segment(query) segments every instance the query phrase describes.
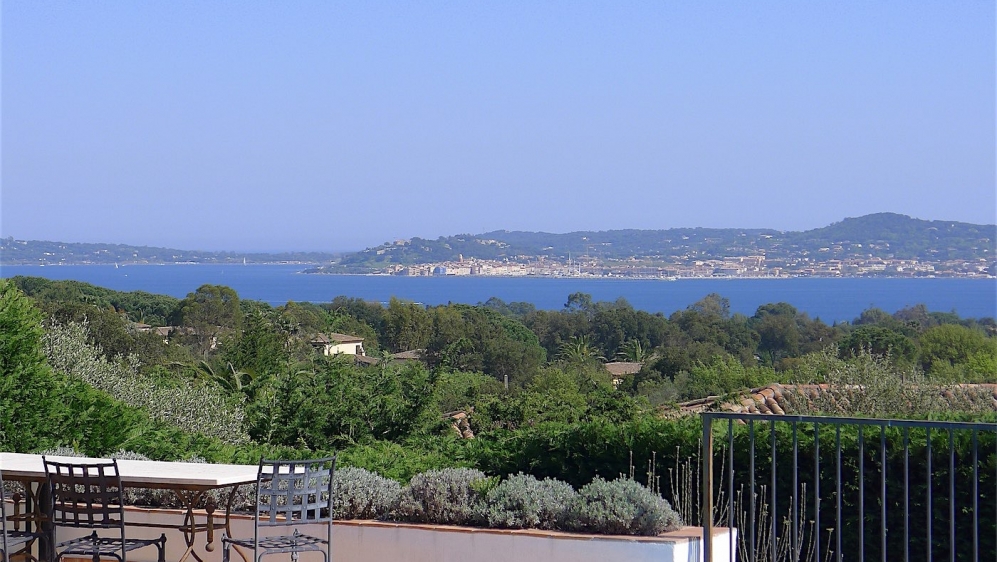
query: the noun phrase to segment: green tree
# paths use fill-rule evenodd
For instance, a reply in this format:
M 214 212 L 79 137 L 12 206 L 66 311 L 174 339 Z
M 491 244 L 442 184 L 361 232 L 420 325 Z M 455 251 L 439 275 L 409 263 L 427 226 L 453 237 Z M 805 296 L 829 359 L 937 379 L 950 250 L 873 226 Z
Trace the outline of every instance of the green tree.
M 559 360 L 569 364 L 578 365 L 582 365 L 594 362 L 600 362 L 605 361 L 605 358 L 599 355 L 599 351 L 589 340 L 587 336 L 573 337 L 570 340 L 562 344 L 557 356 Z
M 523 421 L 532 424 L 547 422 L 574 423 L 583 419 L 587 409 L 587 401 L 577 378 L 559 369 L 546 369 L 531 382 L 521 396 Z
M 862 325 L 850 333 L 838 343 L 842 357 L 857 356 L 864 352 L 881 356 L 889 356 L 910 366 L 918 351 L 913 341 L 902 333 L 894 330 L 876 325 Z
M 424 428 L 439 416 L 434 410 L 433 392 L 429 372 L 421 364 L 410 362 L 404 365 L 383 365 L 375 369 L 357 367 L 347 356 L 319 358 L 315 364 L 316 370 L 283 375 L 276 380 L 273 400 L 268 407 L 254 414 L 251 433 L 256 439 L 265 439 L 274 444 L 322 449 L 338 448 L 350 443 L 371 441 L 375 439 L 401 440 Z M 257 416 L 264 412 L 268 417 Z
M 431 308 L 428 312 L 432 318 L 432 335 L 427 345 L 426 358 L 432 366 L 441 366 L 456 370 L 484 372 L 502 380 L 507 376 L 511 382 L 520 383 L 537 374 L 545 359 L 545 354 L 535 334 L 515 319 L 502 315 L 489 308 L 463 305 L 449 305 Z
M 472 373 L 456 371 L 446 371 L 438 374 L 434 384 L 434 397 L 437 409 L 441 414 L 461 410 L 472 410 L 485 396 L 499 396 L 504 394 L 502 383 L 490 376 L 478 373 Z
M 0 448 L 10 451 L 28 452 L 59 444 L 58 431 L 67 412 L 59 386 L 46 363 L 42 345 L 41 312 L 8 280 L 0 279 Z
M 697 362 L 688 372 L 676 377 L 675 382 L 682 399 L 695 399 L 718 395 L 724 395 L 735 391 L 749 389 L 765 385 L 776 381 L 776 374 L 769 368 L 747 368 L 736 359 L 728 355 L 715 357 L 708 363 Z
M 997 355 L 997 339 L 987 337 L 983 331 L 953 324 L 943 324 L 927 330 L 920 338 L 921 356 L 921 363 L 926 373 L 930 375 L 943 369 L 967 365 L 971 358 L 979 354 L 990 355 Z
M 591 295 L 586 293 L 577 292 L 569 295 L 566 303 L 564 306 L 565 310 L 572 313 L 576 312 L 588 315 L 594 312 L 594 304 Z
M 237 292 L 227 286 L 204 284 L 179 303 L 177 312 L 181 325 L 191 330 L 199 350 L 206 354 L 217 342 L 222 333 L 239 329 L 242 317 Z
M 405 301 L 392 297 L 389 303 L 385 316 L 386 343 L 389 349 L 396 352 L 426 348 L 432 333 L 432 321 L 425 308 L 414 303 Z
M 640 363 L 644 363 L 649 360 L 651 356 L 647 349 L 641 344 L 640 340 L 633 339 L 627 341 L 622 347 L 622 349 L 617 353 L 617 357 L 624 361 Z
M 774 366 L 782 359 L 786 357 L 793 357 L 799 355 L 800 337 L 798 322 L 798 313 L 795 308 L 787 303 L 776 303 L 759 306 L 751 321 L 751 325 L 759 335 L 758 351 L 766 360 L 767 364 Z
M 222 352 L 223 359 L 231 366 L 244 371 L 255 374 L 270 373 L 275 374 L 284 370 L 290 359 L 289 346 L 289 334 L 282 330 L 273 314 L 268 314 L 258 310 L 246 316 L 244 329 L 239 336 L 225 345 Z

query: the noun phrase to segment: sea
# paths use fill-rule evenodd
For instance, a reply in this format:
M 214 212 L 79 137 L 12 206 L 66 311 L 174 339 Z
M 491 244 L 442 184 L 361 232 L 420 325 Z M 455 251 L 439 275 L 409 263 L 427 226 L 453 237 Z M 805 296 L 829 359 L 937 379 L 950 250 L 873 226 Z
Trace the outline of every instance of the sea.
M 924 303 L 930 311 L 954 312 L 965 318 L 997 317 L 997 279 L 923 278 L 812 278 L 756 279 L 740 278 L 663 280 L 647 279 L 511 277 L 404 277 L 400 276 L 303 274 L 303 265 L 122 265 L 0 266 L 0 277 L 35 276 L 58 280 L 73 279 L 120 291 L 143 291 L 182 298 L 203 284 L 225 285 L 235 289 L 241 298 L 263 301 L 276 306 L 291 301 L 325 303 L 340 295 L 385 303 L 395 297 L 427 305 L 452 303 L 479 304 L 494 296 L 506 302 L 530 302 L 540 309 L 561 310 L 570 294 L 578 292 L 590 294 L 595 301 L 614 301 L 622 297 L 637 309 L 667 314 L 684 309 L 712 292 L 729 299 L 731 312 L 752 315 L 761 304 L 787 302 L 799 310 L 828 323 L 854 320 L 865 310 L 874 306 L 891 313 L 905 307 Z

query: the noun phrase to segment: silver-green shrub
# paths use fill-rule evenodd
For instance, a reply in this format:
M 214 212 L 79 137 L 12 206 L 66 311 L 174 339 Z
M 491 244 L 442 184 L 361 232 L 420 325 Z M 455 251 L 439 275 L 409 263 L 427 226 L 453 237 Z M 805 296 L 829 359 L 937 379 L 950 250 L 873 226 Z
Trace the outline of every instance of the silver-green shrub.
M 574 500 L 576 493 L 570 484 L 553 479 L 547 478 L 541 481 L 530 475 L 520 474 L 509 477 L 487 494 L 487 514 L 489 527 L 502 528 L 536 528 L 550 530 L 563 528 L 568 508 Z
M 88 328 L 86 324 L 71 323 L 63 325 L 52 325 L 43 338 L 45 353 L 53 369 L 86 383 L 131 406 L 145 409 L 153 419 L 167 423 L 189 433 L 199 433 L 232 444 L 245 444 L 249 438 L 242 426 L 244 415 L 241 405 L 234 404 L 218 391 L 206 385 L 181 384 L 174 387 L 161 386 L 140 374 L 138 360 L 134 355 L 110 362 L 102 354 L 100 348 L 88 343 Z
M 796 383 L 811 385 L 818 382 L 822 387 L 806 386 L 786 387 L 784 394 L 793 414 L 896 418 L 917 417 L 927 414 L 953 412 L 984 413 L 993 411 L 993 390 L 975 385 L 941 384 L 936 380 L 927 377 L 916 367 L 905 368 L 893 365 L 890 359 L 863 349 L 846 359 L 839 358 L 833 347 L 803 356 L 796 370 Z
M 339 519 L 375 519 L 385 517 L 398 497 L 401 487 L 399 483 L 362 468 L 346 467 L 335 470 L 333 482 L 333 492 L 334 518 Z
M 466 468 L 448 468 L 440 470 L 432 470 L 416 475 L 401 491 L 392 510 L 392 517 L 397 520 L 413 522 L 458 525 L 479 525 L 486 522 L 484 501 L 479 492 L 474 489 L 473 484 L 486 479 L 485 474 L 478 470 Z
M 677 529 L 681 524 L 680 518 L 667 501 L 636 481 L 626 478 L 609 481 L 596 477 L 593 481 L 580 490 L 568 510 L 567 530 L 603 534 L 635 535 L 654 536 L 664 531 Z

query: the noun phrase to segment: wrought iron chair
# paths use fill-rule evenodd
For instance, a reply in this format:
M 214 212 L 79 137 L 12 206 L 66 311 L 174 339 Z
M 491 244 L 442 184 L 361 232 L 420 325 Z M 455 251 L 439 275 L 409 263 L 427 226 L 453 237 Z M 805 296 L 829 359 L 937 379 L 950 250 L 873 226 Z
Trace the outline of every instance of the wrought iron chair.
M 223 533 L 222 541 L 223 547 L 222 562 L 230 562 L 230 550 L 233 545 L 254 550 L 254 562 L 259 562 L 262 557 L 269 554 L 290 553 L 291 561 L 297 561 L 300 553 L 314 551 L 322 553 L 326 562 L 331 561 L 333 505 L 332 490 L 336 456 L 326 458 L 298 461 L 274 461 L 260 460 L 256 490 L 256 498 L 253 537 L 244 539 L 229 537 Z M 303 525 L 324 525 L 325 537 L 304 534 L 295 528 L 291 534 L 263 536 L 260 530 L 271 527 L 294 527 Z
M 0 472 L 0 532 L 2 532 L 2 562 L 9 562 L 9 556 L 12 551 L 17 552 L 28 549 L 33 541 L 41 537 L 42 533 L 33 531 L 8 530 L 7 526 L 8 516 L 6 510 L 6 498 L 3 481 L 2 472 Z M 35 560 L 37 559 L 27 551 L 27 556 L 31 559 Z
M 96 562 L 102 557 L 112 557 L 124 562 L 128 552 L 148 546 L 157 546 L 159 562 L 165 562 L 165 533 L 159 539 L 130 539 L 125 537 L 123 490 L 116 460 L 106 463 L 75 464 L 51 461 L 42 456 L 47 478 L 51 491 L 50 517 L 55 526 L 94 530 L 89 535 L 57 543 L 55 547 L 57 562 L 65 555 L 87 556 Z M 117 536 L 100 536 L 97 529 L 117 529 Z

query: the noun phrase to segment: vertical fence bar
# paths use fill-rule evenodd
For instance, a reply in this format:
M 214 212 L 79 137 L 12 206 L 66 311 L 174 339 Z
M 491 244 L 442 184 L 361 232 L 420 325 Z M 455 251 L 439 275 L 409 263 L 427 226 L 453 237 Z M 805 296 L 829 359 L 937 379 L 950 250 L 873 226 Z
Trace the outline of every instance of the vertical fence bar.
M 776 487 L 777 483 L 776 452 L 776 423 L 773 419 L 770 424 L 771 460 L 771 489 L 770 493 L 771 497 L 771 535 L 769 540 L 770 544 L 770 558 L 771 562 L 777 562 L 777 515 L 778 511 L 777 504 L 777 496 Z
M 703 432 L 702 438 L 703 442 L 702 469 L 703 473 L 701 482 L 703 498 L 702 513 L 703 539 L 703 546 L 704 562 L 712 562 L 713 510 L 712 459 L 713 448 L 712 435 L 712 418 L 707 414 L 702 416 Z
M 926 428 L 926 448 L 927 460 L 926 464 L 927 484 L 927 498 L 926 502 L 927 506 L 927 520 L 926 524 L 927 542 L 927 562 L 932 562 L 932 518 L 932 457 L 931 430 L 930 426 Z
M 728 526 L 729 548 L 728 556 L 730 562 L 735 562 L 735 548 L 733 528 L 734 528 L 734 484 L 733 480 L 734 470 L 733 460 L 734 458 L 733 451 L 734 447 L 733 428 L 733 419 L 729 419 L 728 422 Z
M 836 521 L 835 525 L 836 545 L 836 554 L 837 562 L 842 562 L 842 544 L 841 535 L 842 531 L 841 526 L 842 506 L 841 493 L 842 495 L 841 460 L 841 428 L 840 424 L 836 424 L 836 457 L 837 461 L 836 466 Z
M 740 520 L 737 513 L 750 512 L 744 523 L 748 536 L 738 541 L 728 535 L 729 559 L 756 562 L 760 559 L 779 560 L 844 560 L 847 546 L 850 558 L 865 561 L 866 514 L 870 524 L 875 525 L 873 512 L 865 513 L 866 426 L 880 428 L 878 460 L 874 450 L 869 450 L 870 465 L 879 464 L 879 544 L 881 561 L 911 560 L 911 546 L 919 540 L 911 537 L 912 508 L 922 501 L 917 476 L 911 477 L 912 429 L 916 437 L 923 428 L 925 437 L 925 512 L 926 543 L 923 559 L 932 562 L 934 555 L 935 466 L 933 437 L 936 432 L 948 432 L 948 502 L 943 517 L 948 519 L 948 542 L 949 560 L 980 560 L 981 526 L 990 524 L 980 516 L 980 479 L 987 470 L 980 471 L 980 433 L 997 429 L 993 424 L 875 420 L 850 420 L 846 418 L 816 418 L 808 416 L 786 416 L 786 420 L 772 415 L 736 417 L 732 414 L 715 413 L 703 416 L 702 504 L 704 557 L 711 562 L 717 560 L 713 543 L 715 526 L 723 524 L 722 509 L 728 509 L 726 524 L 732 530 Z M 822 513 L 822 477 L 821 424 L 834 424 L 834 466 L 835 505 L 827 507 L 836 514 L 833 526 L 821 529 L 830 513 Z M 853 480 L 844 481 L 847 459 L 842 458 L 841 430 L 856 426 L 858 457 L 857 477 L 858 497 L 844 501 L 844 492 L 852 493 Z M 750 482 L 739 484 L 741 493 L 736 493 L 734 450 L 734 420 L 747 422 L 749 454 L 746 467 Z M 806 486 L 806 474 L 800 474 L 800 430 L 801 424 L 813 424 L 813 504 L 805 493 L 800 500 L 801 486 Z M 756 421 L 763 424 L 768 421 L 770 457 L 770 494 L 754 480 L 761 475 L 756 467 L 757 443 Z M 722 469 L 719 481 L 715 481 L 714 419 L 727 419 L 727 455 L 718 457 L 728 465 L 726 479 Z M 887 433 L 892 426 L 902 430 L 903 482 L 890 466 Z M 902 515 L 895 515 L 896 525 L 891 524 L 889 504 L 891 487 L 902 488 Z M 957 461 L 962 464 L 961 482 L 970 476 L 968 504 L 961 507 L 957 487 Z M 957 431 L 970 431 L 971 451 L 957 453 L 955 435 Z M 892 534 L 897 534 L 902 516 L 903 553 L 888 554 Z M 779 484 L 791 484 L 793 496 L 778 504 Z M 793 455 L 791 463 L 785 457 L 779 469 L 778 450 L 780 446 L 788 450 L 790 436 Z M 857 506 L 858 521 L 843 516 L 846 507 L 850 513 Z M 823 529 L 835 535 L 834 540 L 823 541 L 820 536 Z M 849 532 L 858 531 L 845 540 L 842 534 L 847 522 Z M 750 508 L 743 503 L 743 492 L 748 488 Z M 939 485 L 943 490 L 946 484 L 939 473 Z M 777 428 L 787 423 L 793 425 L 784 431 Z M 780 441 L 778 432 L 789 433 Z M 956 535 L 957 528 L 963 528 L 963 535 Z M 972 533 L 963 527 L 972 523 Z M 997 480 L 997 474 L 992 469 L 989 474 Z M 940 537 L 939 552 L 945 548 Z M 727 489 L 726 505 L 722 494 Z M 944 447 L 944 433 L 939 438 Z
M 955 462 L 954 439 L 954 431 L 951 427 L 949 430 L 949 475 L 950 483 L 949 513 L 950 537 L 949 535 L 950 556 L 950 562 L 955 562 L 955 505 L 956 501 L 955 492 Z
M 979 471 L 978 458 L 978 430 L 972 429 L 972 451 L 973 473 L 972 489 L 973 533 L 973 561 L 978 562 L 979 558 L 979 543 L 980 539 L 979 535 L 978 498 Z
M 887 472 L 886 451 L 886 425 L 881 425 L 880 447 L 881 475 L 880 489 L 881 497 L 881 562 L 887 562 L 887 491 L 886 470 Z
M 799 562 L 799 549 L 798 508 L 799 502 L 798 498 L 799 494 L 798 473 L 798 423 L 793 420 L 792 425 L 793 449 L 793 462 L 792 466 L 793 474 L 792 480 L 793 490 L 793 494 L 791 497 L 791 510 L 792 532 L 791 536 L 792 556 L 794 562 Z
M 755 482 L 755 429 L 754 420 L 749 420 L 749 431 L 750 453 L 749 459 L 750 489 L 750 513 L 749 528 L 750 550 L 750 558 L 751 562 L 757 562 L 755 521 L 756 513 Z
M 903 494 L 904 514 L 904 534 L 903 538 L 904 548 L 904 561 L 909 562 L 910 553 L 909 542 L 909 428 L 905 426 L 903 429 L 904 469 L 904 490 Z
M 858 425 L 858 444 L 859 450 L 858 454 L 859 472 L 859 515 L 858 519 L 859 527 L 859 558 L 860 562 L 864 562 L 864 555 L 865 551 L 864 546 L 864 468 L 864 426 Z
M 820 561 L 820 536 L 821 532 L 820 515 L 820 454 L 819 431 L 819 423 L 815 421 L 814 426 L 814 478 L 815 494 L 814 505 L 815 523 L 814 532 L 815 548 L 815 560 Z

